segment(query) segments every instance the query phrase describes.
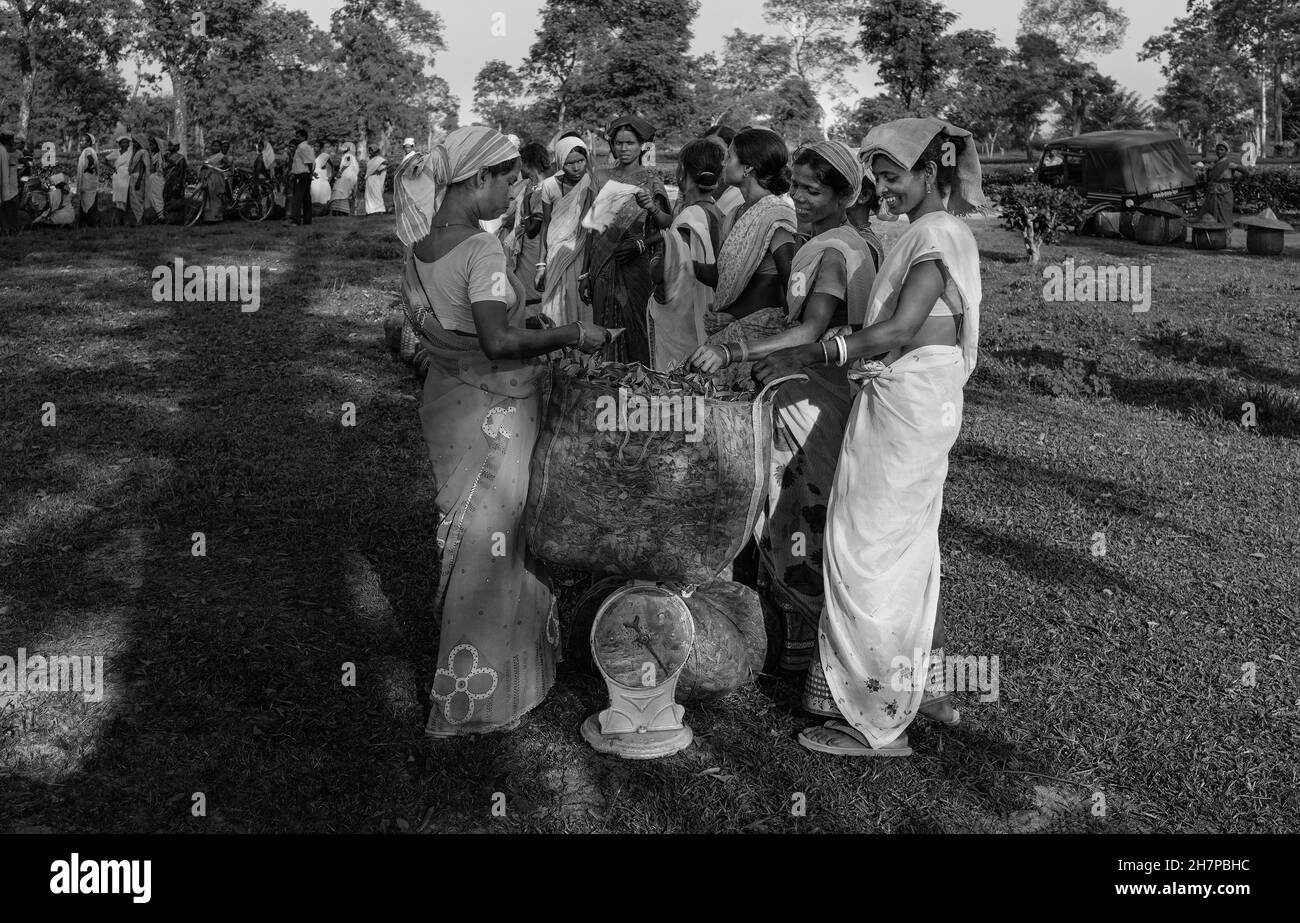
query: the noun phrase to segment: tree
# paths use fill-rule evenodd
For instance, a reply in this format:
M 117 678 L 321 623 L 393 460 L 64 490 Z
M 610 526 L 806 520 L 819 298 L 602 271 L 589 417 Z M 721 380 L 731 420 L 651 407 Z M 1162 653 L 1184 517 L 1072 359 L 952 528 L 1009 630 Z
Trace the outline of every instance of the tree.
M 442 18 L 414 0 L 346 0 L 331 14 L 330 33 L 337 47 L 336 59 L 343 69 L 343 84 L 338 101 L 342 110 L 350 114 L 360 151 L 366 149 L 371 131 L 383 130 L 385 145 L 391 124 L 414 120 L 418 114 L 411 109 L 424 103 L 430 106 L 444 105 L 450 95 L 445 84 L 433 72 L 436 53 L 444 49 Z M 427 124 L 430 137 L 447 121 L 444 114 Z
M 129 30 L 123 26 L 128 14 L 127 0 L 105 0 L 101 3 L 92 4 L 70 0 L 0 0 L 0 46 L 17 58 L 19 88 L 17 134 L 28 134 L 38 82 L 57 88 L 50 100 L 57 105 L 75 106 L 80 94 L 99 102 L 116 95 L 117 85 L 110 75 L 123 55 Z
M 850 88 L 844 79 L 845 72 L 857 63 L 859 56 L 857 49 L 844 35 L 844 23 L 853 21 L 865 11 L 864 0 L 765 0 L 763 16 L 766 22 L 779 26 L 789 35 L 790 67 L 794 75 L 815 94 L 822 91 L 833 97 L 844 95 Z
M 810 84 L 796 74 L 791 74 L 779 84 L 773 98 L 768 127 L 790 142 L 800 145 L 807 139 L 821 140 L 822 134 L 820 126 L 822 111 L 815 92 Z
M 790 68 L 792 57 L 791 41 L 783 38 L 750 33 L 737 29 L 724 37 L 721 63 L 705 75 L 708 82 L 705 86 L 696 85 L 695 106 L 702 116 L 703 128 L 719 123 L 735 125 L 766 123 L 770 121 L 782 84 L 793 74 Z M 714 57 L 709 55 L 698 64 L 701 69 L 709 69 Z
M 1194 16 L 1206 16 L 1221 45 L 1236 50 L 1251 61 L 1258 81 L 1257 138 L 1262 150 L 1269 126 L 1268 110 L 1269 84 L 1273 87 L 1274 138 L 1276 143 L 1282 143 L 1284 120 L 1282 110 L 1285 98 L 1282 90 L 1284 70 L 1300 58 L 1300 8 L 1294 3 L 1284 3 L 1277 0 L 1213 0 L 1207 6 L 1203 0 L 1194 0 L 1189 9 Z
M 912 114 L 924 113 L 927 96 L 944 83 L 950 64 L 950 48 L 945 33 L 957 17 L 936 0 L 872 0 L 860 17 L 859 44 L 866 54 L 867 60 L 877 66 L 881 83 Z
M 1125 129 L 1142 130 L 1151 128 L 1154 114 L 1151 106 L 1145 102 L 1136 94 L 1124 88 L 1111 78 L 1102 78 L 1108 81 L 1108 88 L 1092 100 L 1081 127 L 1084 132 Z
M 503 126 L 519 122 L 519 102 L 524 93 L 524 79 L 503 60 L 493 59 L 484 63 L 475 77 L 473 110 L 489 125 L 501 130 Z
M 1055 42 L 1067 60 L 1076 61 L 1085 55 L 1106 53 L 1119 47 L 1129 24 L 1127 15 L 1111 7 L 1107 0 L 1026 0 L 1020 18 L 1021 32 L 1046 36 Z
M 612 4 L 611 0 L 547 0 L 541 12 L 541 22 L 523 68 L 530 78 L 532 91 L 551 102 L 557 128 L 567 125 L 573 100 L 583 94 L 584 85 L 590 83 L 599 67 L 599 54 L 608 45 L 608 30 L 606 25 Z
M 844 143 L 856 147 L 871 128 L 879 124 L 908 116 L 908 110 L 901 102 L 887 95 L 861 99 L 852 107 L 841 104 L 835 108 L 836 119 L 832 126 L 831 137 Z

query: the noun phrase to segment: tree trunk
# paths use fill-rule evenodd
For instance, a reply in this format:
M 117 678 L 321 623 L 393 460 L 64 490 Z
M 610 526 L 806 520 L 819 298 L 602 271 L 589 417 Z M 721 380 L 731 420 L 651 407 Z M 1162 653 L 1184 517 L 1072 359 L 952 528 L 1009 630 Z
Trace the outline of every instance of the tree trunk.
M 1283 99 L 1282 84 L 1282 65 L 1280 60 L 1275 60 L 1273 67 L 1274 115 L 1275 132 L 1274 139 L 1276 145 L 1281 145 L 1284 139 Z
M 16 137 L 27 137 L 34 94 L 35 78 L 34 67 L 29 66 L 28 70 L 23 73 L 21 79 L 20 104 Z
M 179 143 L 181 156 L 188 159 L 188 129 L 187 86 L 184 77 L 178 73 L 175 68 L 169 68 L 168 73 L 173 83 L 173 127 L 176 139 Z
M 27 8 L 15 3 L 21 27 L 21 36 L 18 46 L 19 67 L 21 78 L 19 109 L 16 137 L 27 137 L 34 95 L 36 63 L 34 53 L 34 44 L 35 40 L 33 24 L 37 15 L 41 12 L 39 3 Z
M 363 163 L 368 159 L 368 138 L 367 123 L 364 114 L 359 114 L 357 118 L 357 133 L 358 145 L 357 156 L 359 161 Z
M 1266 148 L 1267 128 L 1268 124 L 1267 103 L 1267 68 L 1261 68 L 1260 81 L 1260 106 L 1258 126 L 1258 147 L 1262 155 Z

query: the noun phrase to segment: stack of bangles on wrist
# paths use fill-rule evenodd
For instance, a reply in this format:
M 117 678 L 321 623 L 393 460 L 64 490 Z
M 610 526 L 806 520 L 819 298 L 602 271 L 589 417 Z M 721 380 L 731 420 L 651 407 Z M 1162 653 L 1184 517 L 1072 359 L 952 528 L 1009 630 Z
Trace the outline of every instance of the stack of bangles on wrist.
M 824 364 L 831 364 L 831 360 L 828 348 L 828 344 L 834 344 L 836 353 L 835 365 L 841 367 L 847 364 L 848 360 L 848 353 L 846 340 L 843 335 L 839 335 L 828 341 L 824 340 L 820 343 L 823 354 L 823 360 Z
M 735 344 L 722 343 L 718 344 L 725 354 L 725 358 L 724 367 L 734 364 L 736 361 L 745 362 L 749 361 L 749 353 L 748 346 L 746 341 L 740 341 Z M 739 351 L 739 360 L 732 351 L 732 346 L 736 346 Z
M 585 338 L 585 325 L 580 321 L 575 321 L 574 323 L 578 330 L 578 338 L 575 346 L 581 348 Z

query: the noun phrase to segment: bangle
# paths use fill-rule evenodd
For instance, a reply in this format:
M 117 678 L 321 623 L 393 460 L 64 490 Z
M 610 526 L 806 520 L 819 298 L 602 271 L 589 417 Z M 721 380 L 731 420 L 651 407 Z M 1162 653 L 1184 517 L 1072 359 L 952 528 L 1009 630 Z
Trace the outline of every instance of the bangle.
M 581 320 L 573 322 L 578 330 L 578 339 L 575 345 L 580 348 L 585 340 L 585 328 Z
M 742 340 L 737 344 L 740 351 L 740 360 L 742 363 L 748 361 L 749 357 L 749 351 L 747 341 Z
M 646 249 L 645 245 L 644 240 L 637 240 L 638 252 L 639 254 L 643 255 Z
M 829 356 L 827 350 L 827 341 L 822 340 L 820 343 L 823 355 L 823 364 L 829 365 L 830 361 Z
M 608 327 L 604 327 L 604 341 L 606 345 L 612 343 L 614 336 L 613 331 Z
M 838 359 L 835 365 L 843 367 L 847 362 L 848 358 L 847 345 L 844 335 L 835 337 L 835 342 L 837 349 Z
M 725 358 L 724 367 L 727 367 L 734 363 L 734 359 L 729 344 L 723 343 L 718 344 L 725 354 Z

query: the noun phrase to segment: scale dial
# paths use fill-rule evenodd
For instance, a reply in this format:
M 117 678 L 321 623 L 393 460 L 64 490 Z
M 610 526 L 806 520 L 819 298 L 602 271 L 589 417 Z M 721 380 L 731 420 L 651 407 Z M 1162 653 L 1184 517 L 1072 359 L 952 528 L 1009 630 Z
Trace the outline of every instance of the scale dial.
M 694 622 L 684 602 L 676 593 L 656 586 L 641 585 L 616 592 L 602 607 L 593 624 L 591 638 L 592 653 L 598 668 L 608 681 L 626 689 L 649 689 L 663 686 L 680 673 L 690 653 L 694 632 Z

